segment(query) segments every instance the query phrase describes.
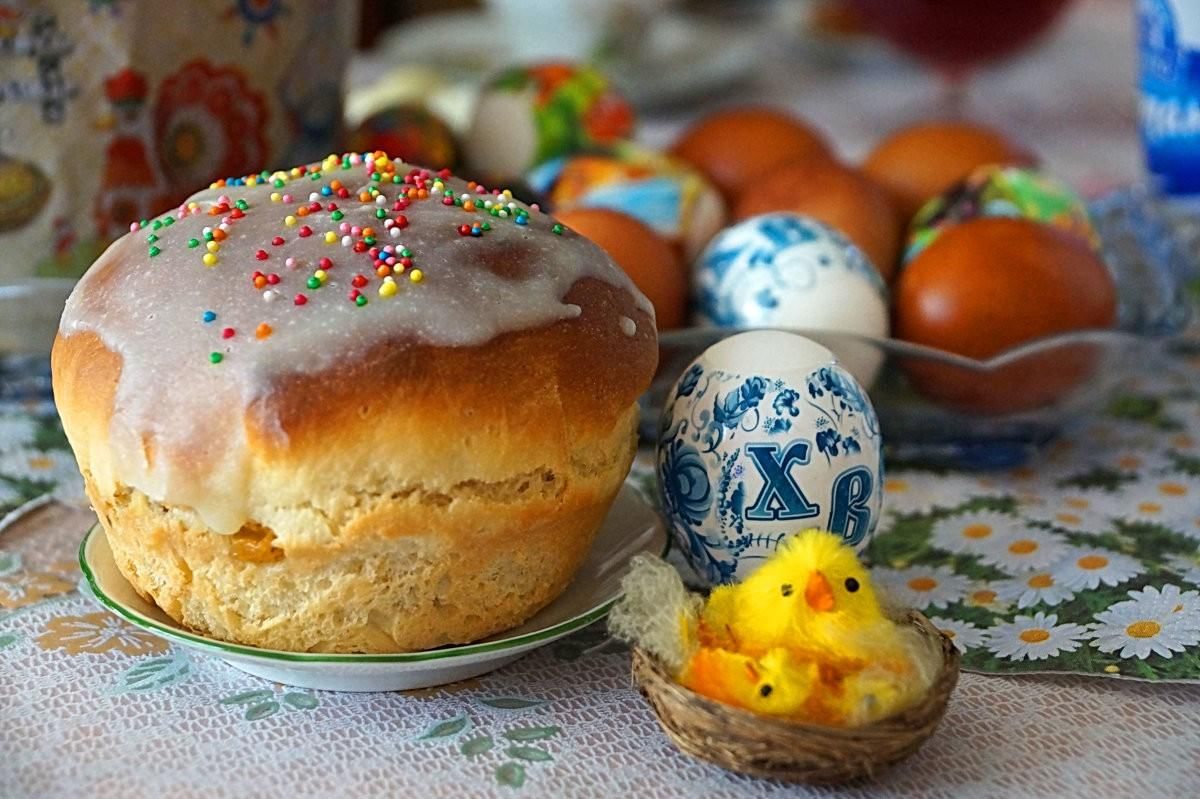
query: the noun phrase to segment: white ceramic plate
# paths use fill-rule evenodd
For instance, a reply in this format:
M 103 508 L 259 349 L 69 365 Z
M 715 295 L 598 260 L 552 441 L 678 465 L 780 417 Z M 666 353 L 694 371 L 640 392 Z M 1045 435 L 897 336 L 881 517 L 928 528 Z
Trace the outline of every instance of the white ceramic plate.
M 598 64 L 612 78 L 635 106 L 647 109 L 707 98 L 752 76 L 764 58 L 761 27 L 735 27 L 694 15 L 667 12 L 658 14 L 640 47 L 634 53 L 614 53 Z M 389 79 L 386 74 L 400 64 L 436 70 L 451 80 L 464 80 L 473 84 L 507 63 L 553 60 L 590 60 L 587 53 L 554 52 L 538 56 L 520 52 L 515 42 L 497 35 L 497 21 L 489 14 L 475 12 L 452 12 L 430 15 L 390 29 L 373 52 L 358 56 L 350 67 L 348 108 L 354 111 L 364 106 L 363 94 L 387 93 L 390 87 L 374 85 Z M 454 108 L 446 107 L 434 91 L 435 98 L 425 98 L 452 123 L 469 123 L 471 97 L 456 94 Z
M 519 627 L 475 643 L 411 653 L 370 655 L 303 653 L 270 650 L 224 642 L 196 633 L 172 620 L 156 606 L 142 599 L 118 570 L 102 527 L 96 526 L 85 537 L 80 549 L 80 564 L 85 579 L 83 585 L 101 605 L 139 627 L 179 645 L 220 658 L 236 668 L 262 678 L 289 685 L 321 690 L 358 691 L 391 691 L 429 687 L 474 677 L 508 664 L 532 650 L 559 639 L 603 617 L 620 595 L 620 583 L 631 557 L 640 553 L 663 554 L 668 539 L 658 514 L 627 484 L 619 493 L 583 565 L 563 595 Z

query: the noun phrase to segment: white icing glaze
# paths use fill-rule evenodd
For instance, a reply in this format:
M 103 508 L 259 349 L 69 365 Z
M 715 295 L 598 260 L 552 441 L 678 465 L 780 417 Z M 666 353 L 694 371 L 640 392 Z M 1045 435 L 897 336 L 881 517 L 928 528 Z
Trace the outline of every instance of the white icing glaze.
M 370 185 L 365 167 L 326 163 L 322 179 L 290 178 L 281 189 L 270 182 L 201 191 L 171 216 L 175 221 L 156 230 L 149 225 L 116 241 L 83 277 L 69 299 L 59 327 L 63 337 L 89 330 L 123 360 L 110 431 L 113 474 L 94 475 L 103 484 L 119 479 L 160 502 L 192 507 L 212 530 L 232 534 L 247 521 L 246 475 L 249 465 L 242 420 L 246 411 L 280 376 L 324 370 L 385 340 L 406 339 L 441 346 L 477 346 L 504 332 L 535 328 L 582 314 L 580 306 L 563 302 L 568 290 L 581 278 L 596 278 L 630 292 L 640 308 L 653 315 L 649 302 L 595 244 L 572 232 L 553 233 L 554 220 L 506 197 L 471 193 L 461 179 L 445 180 L 446 191 L 473 198 L 480 207 L 473 213 L 443 203 L 440 192 L 395 211 L 394 204 L 404 185 L 378 183 L 384 202 L 359 202 L 358 193 Z M 372 256 L 347 246 L 362 237 L 343 233 L 341 225 L 375 228 L 379 247 L 410 248 L 413 269 L 420 269 L 425 279 L 413 284 L 406 274 L 395 274 L 396 295 L 384 298 Z M 321 207 L 287 227 L 284 220 L 335 178 L 346 184 L 350 198 L 320 197 Z M 224 221 L 228 230 L 213 267 L 203 265 L 204 230 Z M 210 214 L 222 195 L 249 203 L 242 218 Z M 325 256 L 333 260 L 324 285 L 314 290 L 305 285 Z M 361 308 L 347 296 L 356 274 L 366 277 Z M 460 235 L 459 225 L 488 222 L 492 228 L 480 236 Z M 375 209 L 384 209 L 387 218 L 406 217 L 408 227 L 386 229 Z M 256 288 L 251 274 L 278 275 L 278 283 Z M 489 216 L 483 202 L 502 202 L 506 217 Z M 151 258 L 147 237 L 153 233 L 159 253 Z M 271 326 L 268 338 L 255 337 L 260 324 Z M 272 192 L 292 196 L 291 202 L 271 201 Z M 529 211 L 525 226 L 514 221 L 520 210 Z M 333 221 L 330 201 L 345 217 Z M 336 243 L 325 243 L 325 232 L 335 231 Z M 403 177 L 411 167 L 397 163 L 396 172 Z M 207 310 L 217 314 L 212 322 L 201 321 Z M 294 303 L 298 293 L 308 298 L 304 306 Z M 224 356 L 220 363 L 210 363 L 212 352 Z M 233 338 L 222 338 L 224 328 L 233 328 Z M 306 224 L 313 234 L 299 235 Z
M 632 337 L 636 334 L 637 330 L 636 322 L 629 317 L 621 316 L 619 319 L 619 323 L 622 331 L 627 337 Z

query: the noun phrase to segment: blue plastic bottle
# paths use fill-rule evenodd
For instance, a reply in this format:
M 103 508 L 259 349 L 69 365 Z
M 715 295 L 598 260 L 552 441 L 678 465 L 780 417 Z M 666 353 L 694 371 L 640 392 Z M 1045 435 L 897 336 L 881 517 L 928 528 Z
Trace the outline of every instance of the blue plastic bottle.
M 1138 0 L 1138 25 L 1140 56 L 1140 92 L 1139 115 L 1141 135 L 1152 186 L 1159 192 L 1172 198 L 1200 202 L 1200 0 Z

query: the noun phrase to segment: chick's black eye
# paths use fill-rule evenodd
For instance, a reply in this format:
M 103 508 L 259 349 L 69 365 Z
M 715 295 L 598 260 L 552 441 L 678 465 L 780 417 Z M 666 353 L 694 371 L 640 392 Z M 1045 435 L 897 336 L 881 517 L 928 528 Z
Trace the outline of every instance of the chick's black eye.
M 857 591 L 859 588 L 859 582 L 853 577 L 846 578 L 844 585 L 847 591 L 852 593 Z
M 783 584 L 781 587 L 782 596 L 787 597 L 791 596 L 793 592 L 793 588 L 792 584 Z
M 773 691 L 773 687 L 769 684 L 765 684 L 760 687 L 759 692 L 761 696 L 765 698 L 770 696 Z

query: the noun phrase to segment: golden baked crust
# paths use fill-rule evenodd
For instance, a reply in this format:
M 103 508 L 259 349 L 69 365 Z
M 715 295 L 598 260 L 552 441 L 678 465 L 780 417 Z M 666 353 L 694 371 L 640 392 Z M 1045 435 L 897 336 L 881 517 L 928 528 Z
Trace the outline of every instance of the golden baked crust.
M 279 377 L 249 405 L 243 417 L 250 462 L 244 474 L 250 521 L 233 537 L 213 533 L 189 507 L 161 505 L 127 483 L 112 460 L 110 428 L 122 360 L 90 331 L 57 339 L 52 362 L 56 402 L 121 571 L 137 589 L 179 622 L 216 637 L 258 646 L 298 651 L 395 652 L 473 640 L 521 623 L 560 593 L 583 558 L 632 461 L 636 443 L 636 399 L 651 379 L 658 355 L 653 321 L 627 291 L 585 277 L 564 298 L 582 309 L 581 316 L 536 329 L 501 335 L 478 347 L 436 347 L 409 341 L 389 341 L 323 372 Z M 197 471 L 207 468 L 208 459 L 158 451 L 152 438 L 142 439 L 146 458 L 173 457 Z M 629 337 L 611 322 L 617 314 L 634 320 L 637 332 Z
M 585 555 L 628 466 L 613 466 L 605 479 L 592 479 L 594 500 L 586 501 L 560 476 L 542 472 L 458 492 L 448 508 L 445 495 L 363 492 L 341 498 L 357 505 L 338 520 L 346 542 L 292 553 L 280 546 L 267 528 L 252 523 L 231 537 L 196 528 L 191 514 L 149 501 L 143 493 L 127 488 L 106 496 L 89 483 L 88 489 L 106 530 L 118 567 L 137 590 L 176 620 L 216 638 L 276 649 L 321 652 L 391 652 L 423 649 L 475 640 L 521 623 L 563 591 Z M 395 534 L 416 527 L 422 532 Z

